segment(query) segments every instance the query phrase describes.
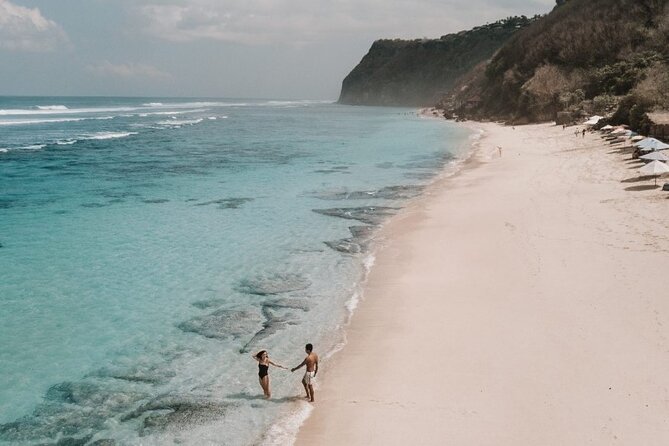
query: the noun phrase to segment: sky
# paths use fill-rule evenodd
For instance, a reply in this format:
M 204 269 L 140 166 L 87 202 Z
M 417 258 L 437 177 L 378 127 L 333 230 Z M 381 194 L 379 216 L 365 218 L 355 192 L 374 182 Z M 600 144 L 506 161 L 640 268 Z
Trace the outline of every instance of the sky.
M 513 15 L 530 15 L 548 13 L 555 4 L 555 0 L 0 0 L 0 95 L 148 96 L 300 99 L 337 100 L 343 79 L 367 52 L 373 41 L 382 38 L 436 38 Z

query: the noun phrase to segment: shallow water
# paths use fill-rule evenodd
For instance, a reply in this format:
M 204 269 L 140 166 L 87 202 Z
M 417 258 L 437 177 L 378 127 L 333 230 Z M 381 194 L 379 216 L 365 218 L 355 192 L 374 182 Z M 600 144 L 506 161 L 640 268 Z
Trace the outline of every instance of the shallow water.
M 293 366 L 301 361 L 303 344 L 313 342 L 321 354 L 341 343 L 341 326 L 347 318 L 347 306 L 364 274 L 372 230 L 420 192 L 440 168 L 466 150 L 469 132 L 442 121 L 422 118 L 407 109 L 352 107 L 305 101 L 265 101 L 103 98 L 5 98 L 0 99 L 0 340 L 0 443 L 29 444 L 113 439 L 120 444 L 218 443 L 251 445 L 281 412 L 302 407 L 292 398 L 300 392 L 299 377 L 280 370 L 271 370 L 274 401 L 260 400 L 255 365 L 248 352 L 267 347 L 275 360 Z

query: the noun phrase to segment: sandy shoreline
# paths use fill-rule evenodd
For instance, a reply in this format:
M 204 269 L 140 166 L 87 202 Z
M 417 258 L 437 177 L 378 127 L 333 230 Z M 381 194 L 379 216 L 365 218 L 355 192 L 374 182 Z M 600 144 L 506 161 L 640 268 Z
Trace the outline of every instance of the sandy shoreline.
M 365 288 L 365 294 L 347 330 L 348 344 L 321 368 L 315 409 L 298 434 L 296 445 L 429 444 L 521 445 L 624 444 L 665 445 L 669 440 L 669 288 L 667 268 L 669 261 L 669 194 L 637 179 L 636 165 L 593 133 L 576 139 L 571 131 L 548 125 L 508 127 L 482 123 L 486 134 L 470 164 L 455 176 L 442 179 L 382 229 L 383 242 Z

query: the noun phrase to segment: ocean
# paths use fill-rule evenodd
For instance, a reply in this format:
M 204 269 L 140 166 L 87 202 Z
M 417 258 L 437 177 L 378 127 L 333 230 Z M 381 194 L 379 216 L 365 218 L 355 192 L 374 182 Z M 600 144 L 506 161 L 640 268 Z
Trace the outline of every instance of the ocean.
M 314 101 L 142 98 L 0 97 L 0 444 L 147 444 L 287 444 L 311 406 L 302 400 L 301 374 L 271 368 L 272 400 L 263 400 L 252 353 L 266 348 L 273 360 L 291 368 L 303 360 L 305 343 L 312 342 L 326 368 L 329 355 L 343 345 L 345 325 L 360 296 L 360 287 L 373 260 L 376 228 L 416 196 L 448 165 L 455 165 L 470 149 L 472 132 L 448 122 L 419 116 L 414 109 L 353 107 Z

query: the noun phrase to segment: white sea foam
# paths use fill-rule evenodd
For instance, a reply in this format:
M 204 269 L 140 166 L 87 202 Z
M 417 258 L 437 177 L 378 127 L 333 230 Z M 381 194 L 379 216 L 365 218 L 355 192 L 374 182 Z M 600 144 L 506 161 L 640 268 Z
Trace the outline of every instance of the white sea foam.
M 76 143 L 77 141 L 78 143 L 78 139 L 68 139 L 66 140 L 58 140 L 54 143 L 57 145 L 71 145 Z
M 300 428 L 309 417 L 314 409 L 313 405 L 306 402 L 301 402 L 299 408 L 292 413 L 284 417 L 270 427 L 260 444 L 264 446 L 279 446 L 293 444 Z
M 45 106 L 36 106 L 36 109 L 41 110 L 67 110 L 68 108 L 67 106 L 63 105 L 49 105 Z
M 174 126 L 193 125 L 197 124 L 203 121 L 203 119 L 201 118 L 189 120 L 180 120 L 175 117 L 177 116 L 172 116 L 170 120 L 158 121 L 156 124 L 164 126 Z
M 5 148 L 0 148 L 0 153 L 8 153 L 9 149 Z
M 150 107 L 156 107 L 163 106 L 164 104 L 160 102 L 152 102 L 148 103 L 142 104 L 143 106 Z
M 75 122 L 84 120 L 86 118 L 57 118 L 53 119 L 18 119 L 0 120 L 0 126 L 24 125 L 56 123 L 71 122 Z
M 160 116 L 158 115 L 176 115 L 192 113 L 196 113 L 203 112 L 207 111 L 207 109 L 193 109 L 189 110 L 178 110 L 180 111 L 174 110 L 158 112 L 150 112 L 142 114 L 145 116 L 154 115 Z
M 58 109 L 4 109 L 0 110 L 0 116 L 14 116 L 37 115 L 51 115 L 74 114 L 106 113 L 125 112 L 131 112 L 141 109 L 137 107 L 93 107 L 91 108 L 82 108 L 68 109 L 70 108 Z
M 122 138 L 137 134 L 137 132 L 98 132 L 93 134 L 87 135 L 79 139 L 82 140 L 104 140 Z
M 44 148 L 48 145 L 46 144 L 33 144 L 35 145 L 30 145 L 21 147 L 18 149 L 25 150 L 39 150 Z

